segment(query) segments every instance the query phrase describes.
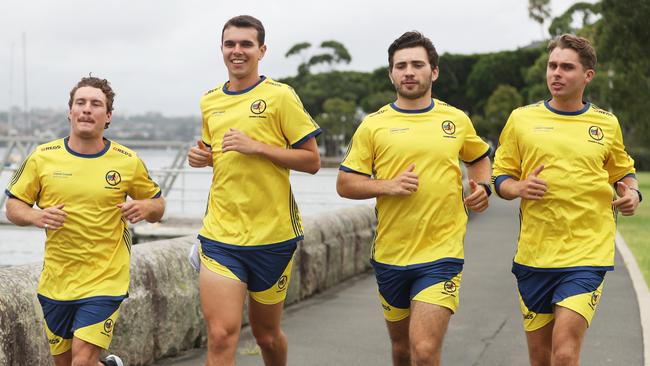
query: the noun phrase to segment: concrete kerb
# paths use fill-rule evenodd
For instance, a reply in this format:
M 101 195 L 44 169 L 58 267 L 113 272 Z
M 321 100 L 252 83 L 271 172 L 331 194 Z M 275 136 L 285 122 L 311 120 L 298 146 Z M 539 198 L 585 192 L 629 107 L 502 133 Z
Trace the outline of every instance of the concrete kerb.
M 637 263 L 635 258 L 621 235 L 617 231 L 615 243 L 618 250 L 622 257 L 630 276 L 637 299 L 640 313 L 641 325 L 643 332 L 644 365 L 650 366 L 650 291 L 645 281 L 642 273 Z
M 132 246 L 131 281 L 129 295 L 121 307 L 110 352 L 119 354 L 127 365 L 146 365 L 162 358 L 178 355 L 185 350 L 205 345 L 206 333 L 199 304 L 197 273 L 190 266 L 186 258 L 189 247 L 197 242 L 196 235 L 179 238 L 158 241 Z M 286 304 L 295 303 L 321 292 L 350 277 L 368 270 L 369 247 L 374 233 L 375 224 L 372 206 L 356 207 L 305 218 L 306 239 L 298 244 Z M 35 294 L 42 264 L 35 264 L 0 268 L 0 365 L 41 365 L 52 364 L 47 340 L 44 336 L 42 311 Z M 244 312 L 245 323 L 248 318 Z

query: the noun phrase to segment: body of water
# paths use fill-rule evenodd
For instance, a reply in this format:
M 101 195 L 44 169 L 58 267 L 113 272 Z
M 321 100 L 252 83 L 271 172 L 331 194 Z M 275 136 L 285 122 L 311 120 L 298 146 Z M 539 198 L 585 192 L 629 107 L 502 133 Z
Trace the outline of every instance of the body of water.
M 361 204 L 372 204 L 375 200 L 350 200 L 339 197 L 335 187 L 337 172 L 337 168 L 323 168 L 315 175 L 291 171 L 290 178 L 293 192 L 302 216 L 311 215 Z M 188 167 L 177 179 L 173 188 L 170 192 L 164 192 L 167 203 L 165 217 L 201 218 L 204 212 L 212 175 L 210 168 L 198 169 Z M 33 227 L 24 228 L 8 225 L 0 225 L 0 266 L 21 264 L 42 261 L 44 252 L 44 244 L 45 236 L 44 231 Z M 139 150 L 138 152 L 156 180 L 160 181 L 160 176 L 156 174 L 156 170 L 167 168 L 172 162 L 176 151 L 156 150 Z M 11 177 L 12 173 L 5 171 L 0 176 L 0 185 L 3 193 Z

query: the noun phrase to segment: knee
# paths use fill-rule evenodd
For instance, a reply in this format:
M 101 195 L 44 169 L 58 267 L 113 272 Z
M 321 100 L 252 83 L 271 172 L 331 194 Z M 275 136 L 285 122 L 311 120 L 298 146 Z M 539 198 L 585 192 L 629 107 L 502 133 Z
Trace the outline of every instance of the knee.
M 552 356 L 552 364 L 560 366 L 570 366 L 579 365 L 579 355 L 573 348 L 569 347 L 558 347 L 553 349 Z
M 408 342 L 392 342 L 392 355 L 394 360 L 398 360 L 401 362 L 395 363 L 400 365 L 410 363 L 410 348 Z
M 259 347 L 264 350 L 273 350 L 278 348 L 284 338 L 284 335 L 280 329 L 275 331 L 262 332 L 258 331 L 253 334 Z
M 214 326 L 208 328 L 208 348 L 212 351 L 218 351 L 231 348 L 232 347 L 236 347 L 238 339 L 238 329 L 234 328 L 230 329 L 225 327 Z
M 531 366 L 550 366 L 551 364 L 551 357 L 550 352 L 547 354 L 541 354 L 529 355 L 529 359 L 530 363 Z
M 437 365 L 440 358 L 440 348 L 435 341 L 425 339 L 411 343 L 411 355 L 413 362 L 413 364 L 417 365 L 424 364 L 433 364 Z
M 93 360 L 88 357 L 89 356 L 83 355 L 76 355 L 72 357 L 71 365 L 74 366 L 96 366 L 98 362 L 98 360 Z

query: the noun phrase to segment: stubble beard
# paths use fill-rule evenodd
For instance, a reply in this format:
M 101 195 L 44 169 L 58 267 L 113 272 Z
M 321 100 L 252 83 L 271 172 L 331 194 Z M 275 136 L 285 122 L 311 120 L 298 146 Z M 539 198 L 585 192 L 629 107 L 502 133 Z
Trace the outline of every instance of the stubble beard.
M 420 98 L 431 92 L 430 91 L 432 86 L 432 79 L 427 82 L 423 83 L 419 83 L 417 88 L 413 90 L 409 90 L 405 87 L 403 87 L 399 84 L 395 85 L 395 89 L 399 97 L 411 100 L 415 100 Z

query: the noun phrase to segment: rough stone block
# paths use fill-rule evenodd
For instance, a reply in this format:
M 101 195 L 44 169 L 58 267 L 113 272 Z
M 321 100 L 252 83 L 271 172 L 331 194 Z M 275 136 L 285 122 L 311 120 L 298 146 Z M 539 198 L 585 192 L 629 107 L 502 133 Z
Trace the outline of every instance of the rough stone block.
M 186 258 L 190 245 L 197 240 L 193 236 L 150 242 L 133 246 L 129 298 L 125 300 L 121 307 L 110 352 L 119 354 L 127 365 L 147 365 L 160 358 L 176 355 L 184 350 L 205 345 L 206 341 L 206 332 L 200 308 L 197 273 L 189 266 Z M 299 243 L 295 258 L 286 304 L 292 304 L 364 271 L 368 268 L 367 261 L 376 223 L 373 207 L 360 206 L 304 218 L 305 240 Z M 36 296 L 37 283 L 42 264 L 0 268 L 0 365 L 53 365 L 43 327 L 42 312 Z M 244 306 L 244 323 L 249 322 Z

